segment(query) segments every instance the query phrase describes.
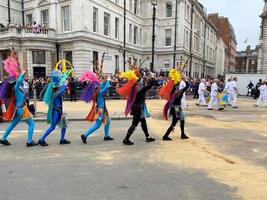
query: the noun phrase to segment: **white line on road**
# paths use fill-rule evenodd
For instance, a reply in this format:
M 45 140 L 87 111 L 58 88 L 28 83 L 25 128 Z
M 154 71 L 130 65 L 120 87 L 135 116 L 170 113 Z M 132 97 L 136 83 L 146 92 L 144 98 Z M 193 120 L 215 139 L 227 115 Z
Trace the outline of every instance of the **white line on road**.
M 19 131 L 11 131 L 14 133 L 28 133 L 28 130 L 21 130 Z M 34 130 L 34 133 L 41 133 L 44 131 L 40 130 Z M 0 133 L 4 133 L 6 131 L 0 131 Z

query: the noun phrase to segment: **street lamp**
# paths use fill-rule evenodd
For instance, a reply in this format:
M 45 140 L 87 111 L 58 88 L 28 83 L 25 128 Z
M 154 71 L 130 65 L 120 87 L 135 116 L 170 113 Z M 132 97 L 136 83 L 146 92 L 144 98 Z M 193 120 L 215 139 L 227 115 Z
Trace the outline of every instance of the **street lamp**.
M 155 28 L 156 12 L 156 7 L 158 3 L 158 0 L 151 0 L 151 3 L 153 7 L 153 16 L 152 21 L 153 19 L 153 24 L 152 39 L 152 59 L 151 70 L 153 73 L 154 69 L 154 63 L 155 47 Z

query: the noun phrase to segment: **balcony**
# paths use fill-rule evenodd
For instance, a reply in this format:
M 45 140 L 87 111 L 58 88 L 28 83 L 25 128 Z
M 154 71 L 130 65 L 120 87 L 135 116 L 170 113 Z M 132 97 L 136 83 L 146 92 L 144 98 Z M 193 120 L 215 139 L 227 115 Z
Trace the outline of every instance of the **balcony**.
M 46 39 L 50 39 L 54 40 L 56 37 L 56 32 L 54 29 L 48 28 L 35 28 L 35 29 L 31 27 L 19 27 L 9 26 L 11 27 L 4 28 L 0 28 L 0 41 L 3 40 L 9 39 L 9 40 L 13 38 L 16 39 L 16 38 L 23 39 L 39 39 L 43 40 Z

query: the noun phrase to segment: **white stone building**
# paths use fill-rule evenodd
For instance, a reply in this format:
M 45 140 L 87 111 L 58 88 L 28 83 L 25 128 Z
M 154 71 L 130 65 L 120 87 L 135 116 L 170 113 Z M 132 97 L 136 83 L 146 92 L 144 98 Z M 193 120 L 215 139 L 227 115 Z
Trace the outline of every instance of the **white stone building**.
M 57 58 L 65 58 L 69 60 L 74 64 L 77 74 L 81 74 L 85 69 L 92 69 L 92 61 L 100 60 L 103 52 L 109 53 L 105 56 L 104 72 L 109 73 L 113 73 L 117 70 L 123 71 L 123 35 L 124 31 L 123 20 L 123 0 L 24 0 L 23 4 L 17 0 L 10 0 L 11 20 L 11 25 L 7 28 L 0 28 L 0 59 L 5 59 L 9 49 L 13 46 L 18 50 L 20 61 L 29 76 L 42 76 L 49 75 L 56 62 Z M 192 76 L 197 77 L 202 77 L 207 75 L 214 76 L 218 73 L 217 69 L 223 61 L 224 52 L 221 51 L 221 45 L 216 35 L 216 29 L 207 19 L 205 9 L 197 0 L 178 0 L 178 14 L 176 62 L 180 62 L 181 56 L 185 61 L 192 53 L 192 62 L 187 68 L 187 73 Z M 144 63 L 144 67 L 149 68 L 151 60 L 152 16 L 152 6 L 150 0 L 127 0 L 126 41 L 126 60 L 134 55 L 138 63 L 148 57 L 151 59 Z M 173 67 L 175 16 L 175 4 L 176 0 L 160 0 L 157 6 L 156 29 L 155 58 L 155 71 L 165 70 Z M 8 10 L 5 0 L 0 0 L 0 12 L 5 14 L 0 16 L 0 23 L 6 24 L 8 20 Z M 40 33 L 35 33 L 31 27 L 26 27 L 27 24 L 32 24 L 35 20 L 37 24 L 43 25 L 47 28 L 40 28 Z M 19 28 L 15 26 L 23 23 L 24 16 L 24 27 Z

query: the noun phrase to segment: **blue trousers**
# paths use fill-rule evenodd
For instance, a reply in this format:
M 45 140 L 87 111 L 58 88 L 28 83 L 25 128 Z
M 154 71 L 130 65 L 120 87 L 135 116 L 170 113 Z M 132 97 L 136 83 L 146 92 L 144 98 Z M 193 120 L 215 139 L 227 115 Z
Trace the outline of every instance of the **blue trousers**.
M 21 118 L 23 114 L 23 108 L 18 108 L 15 115 L 13 119 L 10 123 L 2 137 L 2 140 L 7 140 L 7 138 L 11 132 L 17 125 L 21 120 Z M 25 122 L 28 126 L 28 137 L 27 142 L 30 143 L 32 142 L 32 140 L 34 129 L 34 122 L 32 118 L 28 119 L 23 121 L 25 121 Z
M 49 127 L 41 138 L 40 141 L 45 141 L 45 139 L 49 136 L 51 132 L 55 130 L 56 126 L 61 119 L 61 115 L 60 112 L 56 111 L 53 111 L 52 115 L 52 119 L 51 126 Z M 59 140 L 63 141 L 65 139 L 66 129 L 67 128 L 62 128 L 61 131 L 61 139 Z
M 83 135 L 86 137 L 87 137 L 92 134 L 92 133 L 98 129 L 99 129 L 103 122 L 102 120 L 96 120 L 95 124 Z M 104 127 L 104 136 L 107 137 L 109 136 L 110 120 L 108 120 L 106 125 Z

